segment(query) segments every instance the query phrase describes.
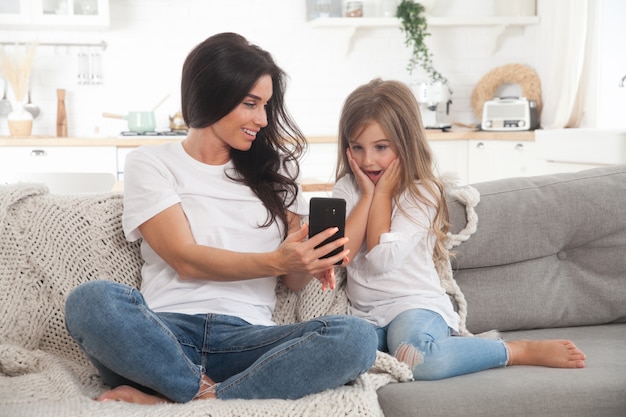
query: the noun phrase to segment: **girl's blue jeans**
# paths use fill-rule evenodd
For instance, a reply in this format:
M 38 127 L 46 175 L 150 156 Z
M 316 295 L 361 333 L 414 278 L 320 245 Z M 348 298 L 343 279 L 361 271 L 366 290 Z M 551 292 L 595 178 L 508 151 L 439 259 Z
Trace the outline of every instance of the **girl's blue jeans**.
M 150 310 L 140 292 L 134 288 L 108 281 L 92 281 L 75 288 L 66 301 L 66 322 L 69 333 L 86 353 L 99 372 L 105 384 L 113 387 L 126 384 L 150 393 L 159 394 L 175 402 L 191 401 L 198 392 L 203 371 L 218 384 L 216 394 L 220 399 L 294 399 L 346 384 L 365 372 L 373 365 L 376 355 L 376 335 L 372 326 L 363 320 L 349 316 L 329 316 L 295 324 L 275 326 L 252 325 L 236 317 L 212 314 L 190 315 L 171 313 L 156 313 Z
M 505 367 L 508 361 L 508 351 L 503 341 L 476 337 L 470 337 L 452 336 L 450 328 L 439 314 L 425 309 L 413 309 L 401 313 L 386 326 L 375 328 L 378 335 L 378 349 L 384 352 L 388 352 L 411 365 L 415 380 L 436 380 L 497 367 Z

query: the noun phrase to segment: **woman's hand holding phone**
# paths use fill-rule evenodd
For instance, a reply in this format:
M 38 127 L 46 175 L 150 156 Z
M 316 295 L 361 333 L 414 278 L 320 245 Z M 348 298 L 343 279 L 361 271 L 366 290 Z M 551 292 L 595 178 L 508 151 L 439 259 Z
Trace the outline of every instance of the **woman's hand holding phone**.
M 277 252 L 278 260 L 276 275 L 283 275 L 294 272 L 303 272 L 316 277 L 320 274 L 325 273 L 329 270 L 334 268 L 334 264 L 341 264 L 348 259 L 349 250 L 339 249 L 347 243 L 348 238 L 342 237 L 332 241 L 333 236 L 338 232 L 338 228 L 328 228 L 308 239 L 310 226 L 305 224 L 299 229 L 288 236 L 286 240 L 282 243 Z M 338 254 L 325 258 L 322 257 L 335 250 L 339 250 Z M 323 245 L 323 242 L 330 239 L 329 243 Z
M 344 250 L 343 245 L 336 247 L 329 247 L 329 244 L 336 240 L 344 237 L 346 214 L 346 200 L 339 198 L 312 197 L 310 200 L 309 221 L 309 240 L 318 234 L 330 228 L 337 228 L 336 233 L 326 239 L 314 248 L 324 250 L 319 259 L 333 257 L 340 253 Z M 340 266 L 343 262 L 343 257 L 334 264 Z

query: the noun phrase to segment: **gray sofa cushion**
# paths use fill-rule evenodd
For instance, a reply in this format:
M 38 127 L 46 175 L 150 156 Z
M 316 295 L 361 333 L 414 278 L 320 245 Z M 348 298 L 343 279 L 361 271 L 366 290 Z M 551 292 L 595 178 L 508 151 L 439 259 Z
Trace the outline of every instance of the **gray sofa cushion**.
M 489 370 L 439 381 L 420 381 L 390 384 L 378 390 L 380 404 L 386 417 L 524 417 L 528 416 L 547 417 L 602 417 L 626 415 L 626 324 L 613 324 L 609 325 L 518 331 L 504 334 L 506 340 L 525 339 L 567 338 L 574 341 L 587 355 L 586 369 L 559 369 L 529 366 L 519 366 Z
M 508 179 L 474 185 L 482 196 L 477 208 L 478 226 L 476 233 L 466 242 L 455 248 L 456 255 L 452 262 L 455 277 L 468 302 L 468 329 L 475 333 L 492 329 L 511 330 L 626 322 L 626 165 L 544 176 Z M 448 201 L 453 233 L 465 225 L 464 206 L 456 201 Z

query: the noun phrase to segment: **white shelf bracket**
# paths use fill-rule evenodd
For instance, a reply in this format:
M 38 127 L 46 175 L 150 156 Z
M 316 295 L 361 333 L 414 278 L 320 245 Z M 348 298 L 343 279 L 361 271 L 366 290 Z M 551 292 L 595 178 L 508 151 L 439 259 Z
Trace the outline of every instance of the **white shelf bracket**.
M 490 28 L 491 33 L 489 45 L 490 51 L 493 55 L 500 45 L 501 36 L 505 31 L 508 25 L 501 24 L 499 25 L 495 25 Z
M 344 50 L 344 55 L 348 55 L 352 49 L 354 45 L 354 38 L 357 28 L 356 26 L 350 26 L 343 28 Z

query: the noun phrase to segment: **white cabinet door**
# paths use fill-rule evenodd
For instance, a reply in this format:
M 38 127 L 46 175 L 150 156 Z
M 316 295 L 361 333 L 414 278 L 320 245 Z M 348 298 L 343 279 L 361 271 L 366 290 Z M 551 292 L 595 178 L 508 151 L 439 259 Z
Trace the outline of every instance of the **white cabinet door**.
M 117 163 L 116 174 L 118 181 L 123 181 L 124 177 L 124 171 L 126 156 L 136 148 L 122 147 L 118 147 L 116 151 L 117 153 Z
M 37 25 L 52 26 L 76 26 L 87 27 L 92 26 L 96 27 L 109 25 L 109 0 L 32 0 L 33 6 L 33 23 Z
M 32 9 L 30 0 L 2 0 L 0 3 L 0 24 L 6 25 L 15 24 L 21 25 L 31 23 Z
M 466 185 L 468 182 L 468 159 L 467 140 L 431 140 L 429 142 L 435 158 L 437 168 L 439 173 L 442 177 L 456 179 L 457 185 Z
M 46 185 L 50 193 L 61 194 L 108 192 L 112 190 L 115 184 L 117 167 L 116 162 L 116 148 L 112 146 L 88 147 L 18 147 L 9 146 L 0 148 L 0 184 L 27 183 L 42 183 Z
M 469 166 L 469 172 L 468 179 L 469 183 L 475 183 L 489 181 L 504 178 L 537 175 L 539 172 L 534 142 L 524 141 L 496 140 L 470 140 L 468 144 Z
M 94 146 L 58 147 L 54 146 L 42 147 L 20 147 L 7 146 L 0 148 L 0 172 L 10 173 L 81 172 L 93 173 L 102 172 L 117 174 L 117 161 L 116 146 Z
M 43 27 L 105 27 L 109 25 L 109 0 L 2 0 L 0 4 L 0 24 L 11 26 L 23 26 L 28 27 L 32 26 Z
M 567 172 L 576 172 L 584 170 L 608 166 L 610 165 L 591 164 L 577 163 L 548 161 L 540 160 L 538 161 L 541 172 L 540 173 L 545 175 L 552 174 Z

